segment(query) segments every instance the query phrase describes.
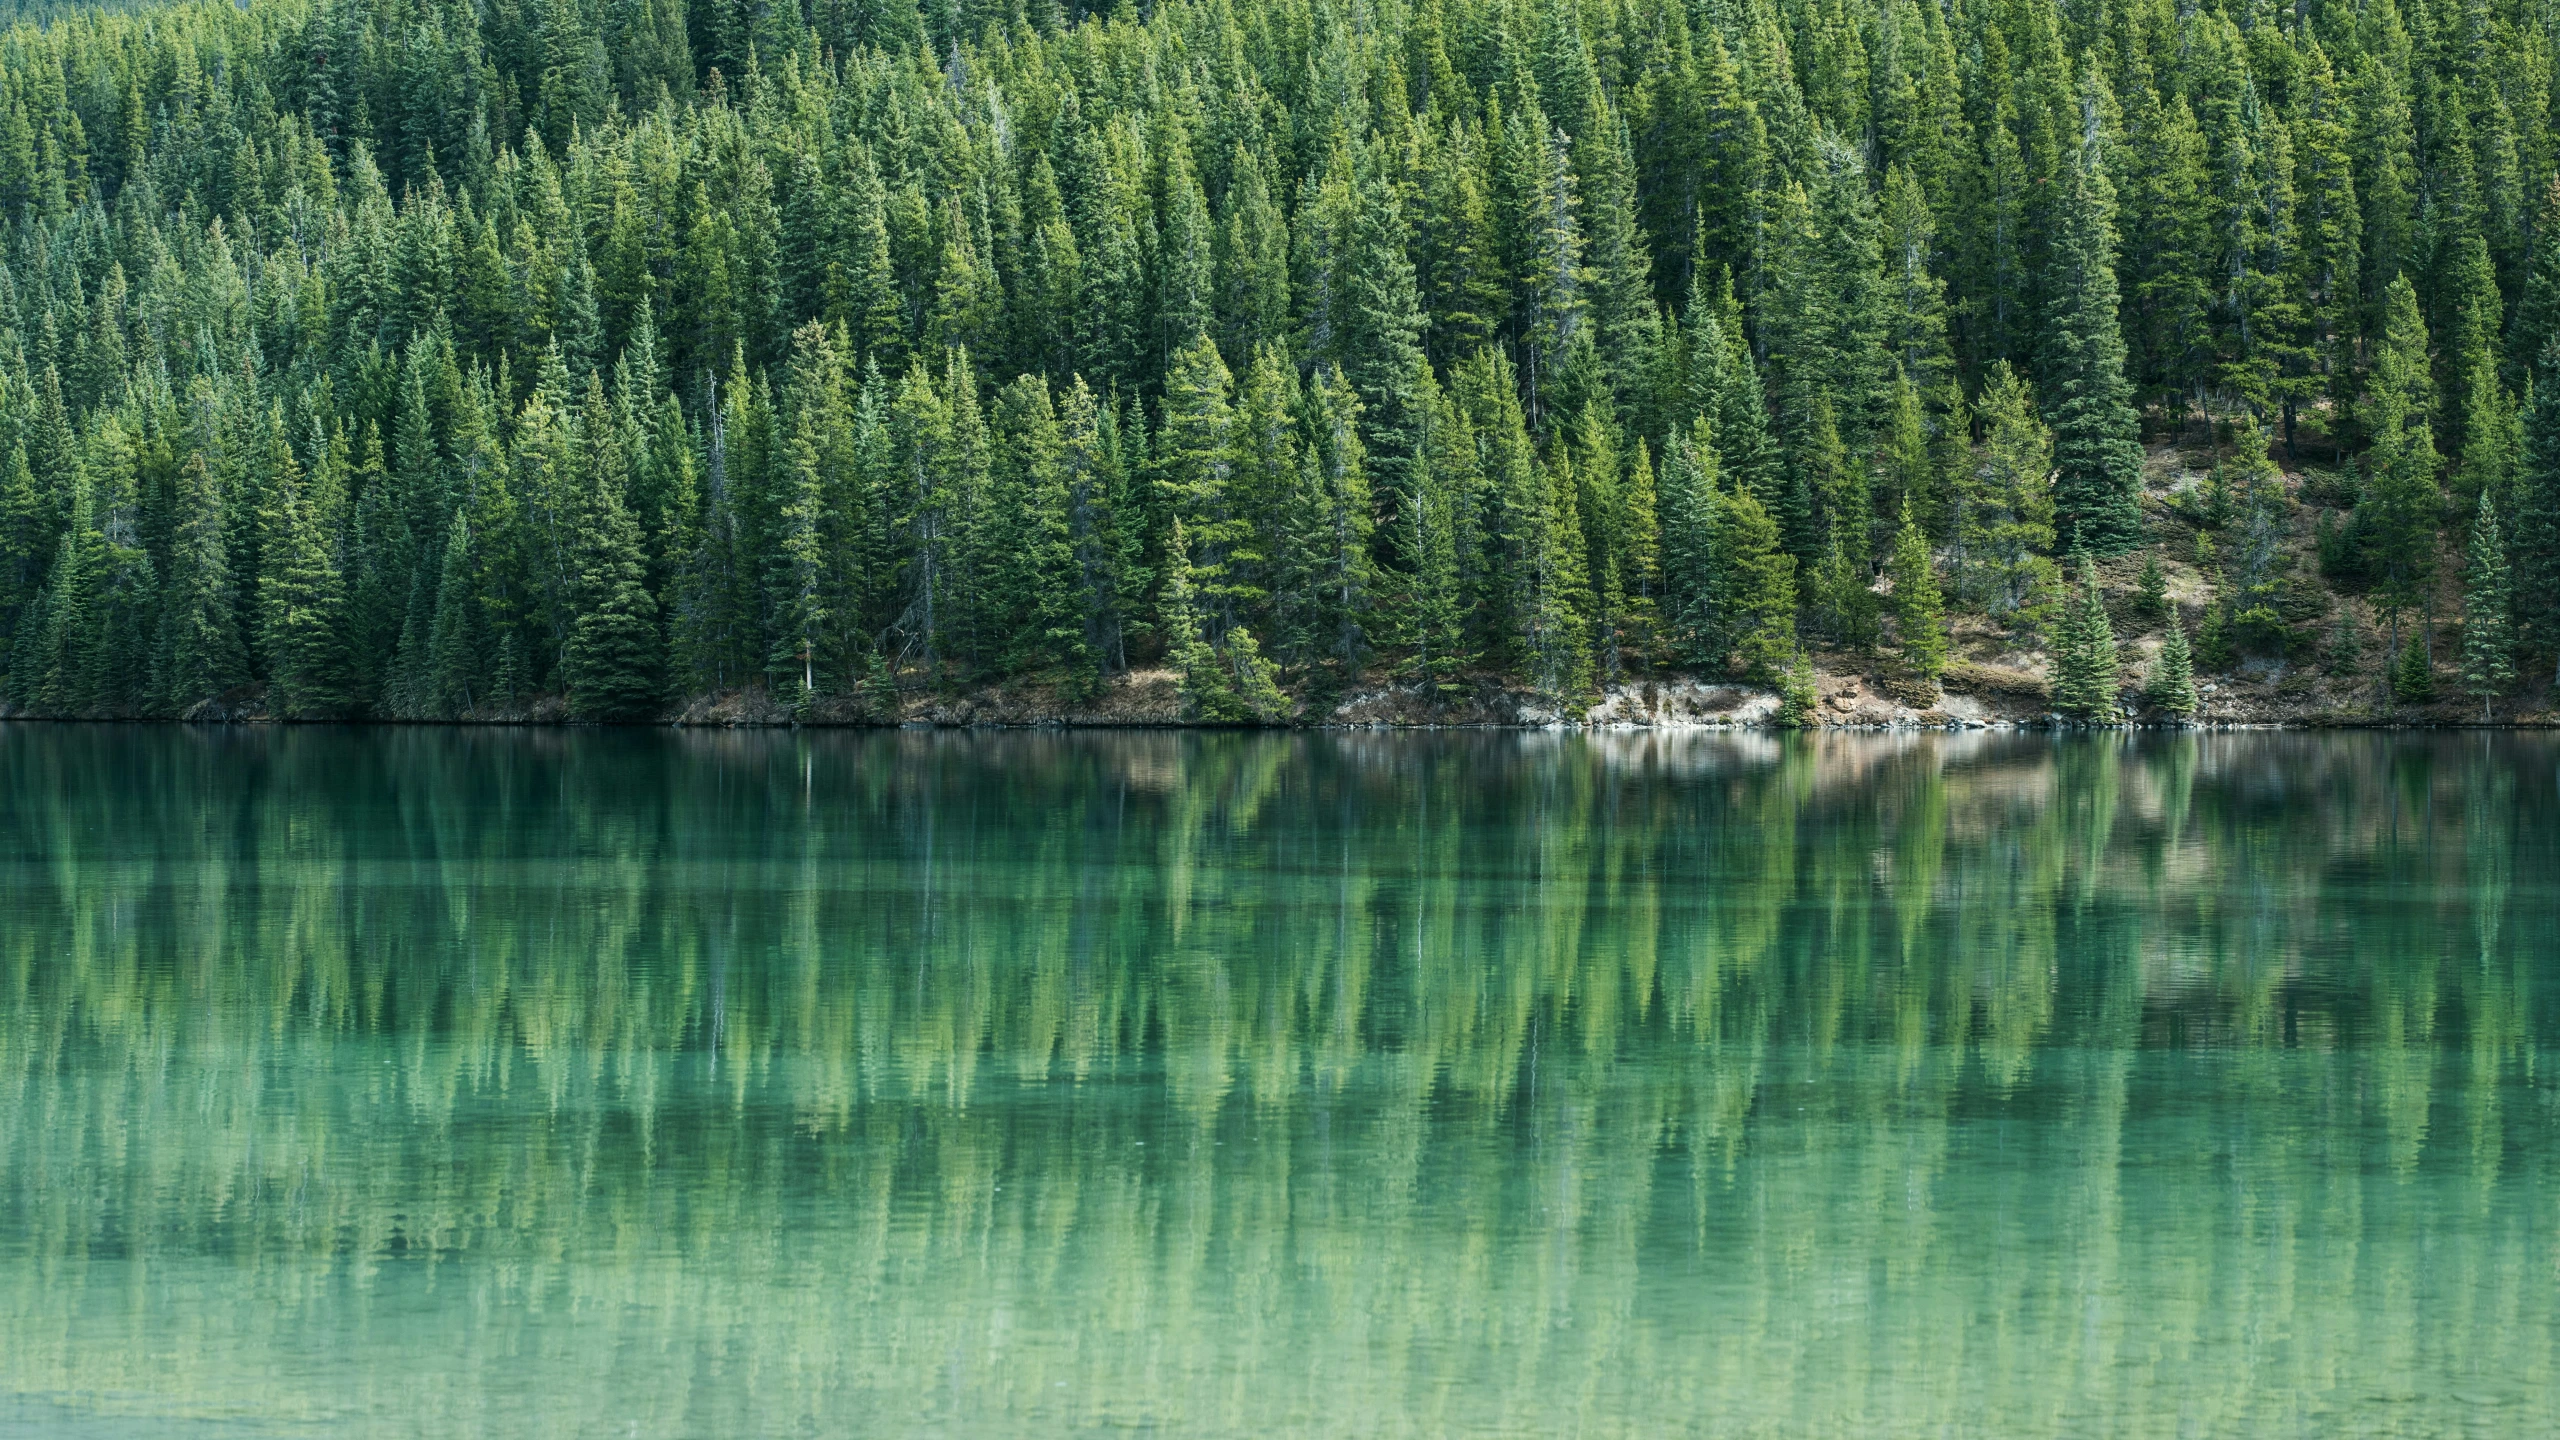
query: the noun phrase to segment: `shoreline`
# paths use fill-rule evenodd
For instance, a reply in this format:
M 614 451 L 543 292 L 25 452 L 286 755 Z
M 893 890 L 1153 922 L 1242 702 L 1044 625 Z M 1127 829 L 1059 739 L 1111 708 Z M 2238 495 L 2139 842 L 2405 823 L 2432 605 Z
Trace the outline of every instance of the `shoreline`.
M 1436 696 L 1416 686 L 1373 683 L 1337 697 L 1301 698 L 1293 715 L 1273 722 L 1212 722 L 1186 718 L 1174 671 L 1142 668 L 1114 676 L 1097 695 L 1069 698 L 1054 680 L 1015 680 L 959 689 L 901 691 L 892 710 L 862 696 L 829 697 L 801 710 L 762 688 L 695 694 L 644 720 L 596 720 L 576 717 L 557 693 L 444 718 L 276 716 L 262 691 L 240 692 L 179 715 L 49 714 L 0 705 L 0 720 L 197 725 L 527 726 L 564 728 L 799 729 L 1424 731 L 1497 730 L 1601 733 L 1774 732 L 1942 733 L 2102 731 L 2533 730 L 2560 728 L 2560 709 L 2546 697 L 2508 699 L 2491 719 L 2481 720 L 2476 698 L 2447 697 L 2377 713 L 2337 703 L 2337 694 L 2286 689 L 2282 678 L 2221 677 L 2201 684 L 2202 711 L 2182 721 L 2148 706 L 2138 691 L 2122 691 L 2123 718 L 2099 724 L 2054 714 L 2040 676 L 2024 670 L 1970 663 L 1952 668 L 1934 699 L 1916 705 L 1905 684 L 1845 665 L 1816 671 L 1814 715 L 1801 725 L 1781 725 L 1777 691 L 1759 684 L 1670 674 L 1607 683 L 1578 712 L 1492 675 Z
M 178 727 L 209 729 L 332 728 L 445 730 L 784 731 L 791 730 L 1014 733 L 1078 731 L 1373 734 L 1430 732 L 1632 734 L 1736 734 L 2203 733 L 2428 732 L 2560 732 L 2560 719 L 2428 720 L 2311 719 L 2081 722 L 2057 717 L 1942 722 L 1823 720 L 1794 727 L 1761 720 L 1632 722 L 1518 721 L 1325 721 L 1265 724 L 1179 720 L 1063 718 L 1021 720 L 861 719 L 596 720 L 526 714 L 447 719 L 277 717 L 263 714 L 209 717 L 59 715 L 0 712 L 0 724 Z

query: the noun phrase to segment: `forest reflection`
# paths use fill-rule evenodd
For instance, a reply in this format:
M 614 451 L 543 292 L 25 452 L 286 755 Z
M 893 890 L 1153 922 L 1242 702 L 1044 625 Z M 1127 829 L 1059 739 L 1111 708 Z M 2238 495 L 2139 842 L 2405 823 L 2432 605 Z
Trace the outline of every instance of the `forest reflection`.
M 775 1433 L 867 1415 L 882 1432 L 1155 1426 L 1186 1433 L 2115 1431 L 2136 1415 L 2303 1434 L 2461 1374 L 2471 1417 L 2549 1418 L 2560 1298 L 2550 1257 L 2553 901 L 2560 747 L 2533 736 L 1918 736 L 146 730 L 18 725 L 0 744 L 0 1392 L 88 1411 L 302 1422 L 337 1432 L 617 1433 L 634 1416 L 685 1416 L 673 1433 Z

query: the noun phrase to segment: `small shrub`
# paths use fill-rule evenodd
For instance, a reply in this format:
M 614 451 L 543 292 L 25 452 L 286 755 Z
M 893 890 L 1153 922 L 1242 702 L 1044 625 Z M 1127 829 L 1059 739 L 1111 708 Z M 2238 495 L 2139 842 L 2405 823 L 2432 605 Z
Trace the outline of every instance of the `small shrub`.
M 1819 696 L 1813 668 L 1808 657 L 1799 650 L 1780 675 L 1778 689 L 1780 701 L 1775 723 L 1786 728 L 1802 728 L 1811 725 Z
M 2399 700 L 2415 704 L 2427 703 L 2435 698 L 2433 668 L 2423 635 L 2413 632 L 2391 674 L 2392 693 Z

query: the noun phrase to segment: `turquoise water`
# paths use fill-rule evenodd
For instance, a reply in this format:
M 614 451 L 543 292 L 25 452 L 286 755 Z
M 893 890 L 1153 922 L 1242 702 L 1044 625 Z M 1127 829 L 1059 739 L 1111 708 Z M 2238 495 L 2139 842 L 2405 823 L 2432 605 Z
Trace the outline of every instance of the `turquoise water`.
M 676 733 L 97 728 L 0 726 L 0 1433 L 67 1436 L 1514 1435 L 2533 1435 L 2560 1431 L 2559 743 L 2540 736 L 1732 736 Z

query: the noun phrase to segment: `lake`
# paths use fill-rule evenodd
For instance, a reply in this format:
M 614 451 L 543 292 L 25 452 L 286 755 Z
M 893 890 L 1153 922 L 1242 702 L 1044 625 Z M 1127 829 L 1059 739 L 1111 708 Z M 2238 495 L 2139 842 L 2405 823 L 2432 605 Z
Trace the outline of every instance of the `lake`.
M 1648 1435 L 2509 1436 L 2560 1429 L 2560 748 L 2541 735 L 1036 734 L 90 727 L 0 727 L 0 1431 L 33 1436 Z

